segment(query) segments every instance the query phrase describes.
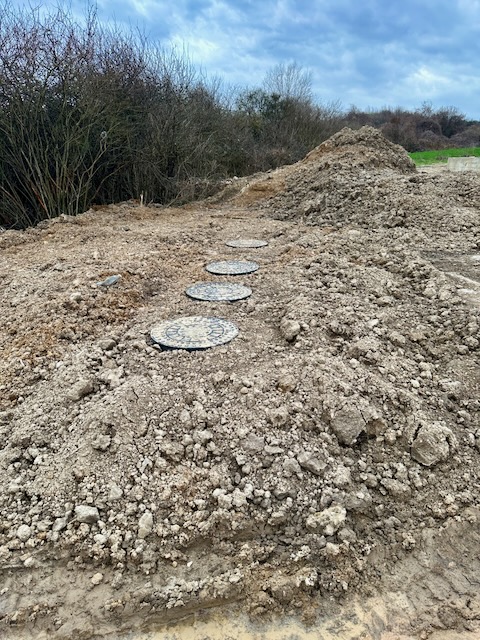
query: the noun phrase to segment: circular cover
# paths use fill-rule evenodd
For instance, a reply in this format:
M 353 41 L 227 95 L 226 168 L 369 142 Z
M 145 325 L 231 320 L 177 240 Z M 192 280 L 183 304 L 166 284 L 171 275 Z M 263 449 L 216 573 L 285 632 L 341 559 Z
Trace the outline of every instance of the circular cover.
M 210 263 L 206 266 L 206 270 L 214 274 L 227 275 L 237 275 L 250 273 L 259 269 L 259 265 L 255 262 L 251 261 L 219 261 Z
M 225 243 L 227 246 L 235 248 L 258 248 L 263 247 L 268 245 L 268 242 L 264 240 L 252 239 L 233 239 L 235 240 L 230 240 Z
M 186 290 L 186 294 L 190 297 L 201 300 L 210 301 L 231 301 L 240 300 L 248 297 L 252 294 L 252 290 L 244 285 L 228 283 L 206 282 L 194 284 Z
M 184 349 L 204 349 L 224 344 L 233 339 L 238 333 L 238 328 L 232 322 L 215 317 L 189 316 L 163 322 L 151 329 L 151 336 L 154 341 L 164 346 L 173 348 Z

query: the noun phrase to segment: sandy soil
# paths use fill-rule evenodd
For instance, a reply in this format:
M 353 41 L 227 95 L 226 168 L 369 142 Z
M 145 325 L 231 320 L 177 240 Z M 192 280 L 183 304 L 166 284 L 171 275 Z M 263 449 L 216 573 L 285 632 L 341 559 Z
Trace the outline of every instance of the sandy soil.
M 297 165 L 236 181 L 208 201 L 178 209 L 140 206 L 133 202 L 92 210 L 76 218 L 60 217 L 27 230 L 0 233 L 1 310 L 0 425 L 3 446 L 0 452 L 0 625 L 3 638 L 278 638 L 297 637 L 455 640 L 480 637 L 479 482 L 480 176 L 414 169 L 405 153 L 367 127 L 358 132 L 342 131 Z M 150 328 L 163 319 L 199 314 L 223 317 L 237 323 L 240 335 L 227 345 L 203 351 L 164 350 L 150 340 Z M 183 290 L 194 282 L 216 280 L 241 282 L 253 288 L 252 298 L 234 303 L 195 302 Z M 214 277 L 203 269 L 208 261 L 234 258 L 258 260 L 261 269 L 249 276 Z M 243 250 L 226 248 L 225 240 L 244 237 L 265 238 L 267 248 Z M 114 273 L 122 278 L 109 288 L 95 284 Z

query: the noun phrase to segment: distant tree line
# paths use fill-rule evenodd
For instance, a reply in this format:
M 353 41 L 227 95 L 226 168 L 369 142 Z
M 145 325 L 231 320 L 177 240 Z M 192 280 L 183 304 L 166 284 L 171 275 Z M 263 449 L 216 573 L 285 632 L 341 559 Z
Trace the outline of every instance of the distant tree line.
M 480 121 L 470 121 L 455 106 L 441 107 L 435 110 L 430 103 L 425 102 L 421 107 L 412 112 L 399 108 L 386 108 L 376 111 L 361 111 L 353 106 L 344 115 L 344 122 L 353 128 L 368 125 L 379 128 L 388 139 L 402 146 L 409 152 L 431 150 L 480 146 Z
M 479 144 L 480 123 L 469 123 L 453 107 L 435 111 L 426 104 L 416 113 L 386 109 L 380 112 L 361 112 L 353 107 L 345 114 L 338 103 L 319 105 L 313 100 L 311 76 L 295 63 L 277 65 L 267 75 L 261 87 L 225 89 L 219 80 L 208 80 L 197 71 L 186 55 L 161 49 L 137 33 L 102 27 L 91 9 L 82 24 L 75 21 L 62 8 L 49 15 L 37 8 L 18 9 L 5 2 L 0 8 L 0 227 L 22 228 L 63 213 L 73 215 L 87 210 L 90 206 L 142 197 L 145 202 L 181 203 L 209 194 L 214 185 L 229 177 L 246 175 L 296 161 L 342 127 L 369 124 L 382 129 L 387 137 L 411 150 L 451 145 Z

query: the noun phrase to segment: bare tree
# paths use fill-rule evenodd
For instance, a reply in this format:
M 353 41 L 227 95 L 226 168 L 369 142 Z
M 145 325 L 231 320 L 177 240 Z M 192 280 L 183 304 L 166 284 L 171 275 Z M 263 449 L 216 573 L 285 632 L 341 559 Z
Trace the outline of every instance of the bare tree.
M 297 62 L 291 62 L 287 64 L 282 62 L 276 65 L 267 72 L 263 84 L 265 91 L 271 94 L 278 94 L 280 98 L 297 100 L 303 102 L 311 102 L 313 98 L 312 89 L 312 72 L 303 69 Z

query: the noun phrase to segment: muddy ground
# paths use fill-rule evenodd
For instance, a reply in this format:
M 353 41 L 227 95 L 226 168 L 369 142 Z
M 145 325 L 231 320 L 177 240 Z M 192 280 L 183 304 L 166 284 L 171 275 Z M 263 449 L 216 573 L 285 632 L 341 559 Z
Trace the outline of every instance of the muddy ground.
M 2 638 L 214 638 L 208 611 L 219 629 L 238 616 L 229 638 L 291 637 L 290 620 L 298 637 L 398 639 L 479 637 L 480 623 L 480 424 L 480 174 L 415 169 L 405 152 L 366 127 L 355 133 L 345 129 L 294 166 L 236 181 L 208 201 L 176 209 L 125 203 L 40 223 L 37 228 L 0 233 L 1 375 L 0 452 L 0 633 Z M 203 351 L 163 350 L 150 339 L 150 328 L 163 319 L 199 314 L 223 317 L 237 323 L 240 335 L 227 345 Z M 249 299 L 233 303 L 195 302 L 183 293 L 188 284 L 214 280 L 246 283 L 254 292 Z M 261 269 L 248 276 L 214 277 L 203 269 L 208 261 L 241 258 L 257 260 Z M 243 250 L 226 248 L 225 240 L 244 237 L 266 239 L 267 248 Z M 114 273 L 122 278 L 109 288 L 96 284 Z

